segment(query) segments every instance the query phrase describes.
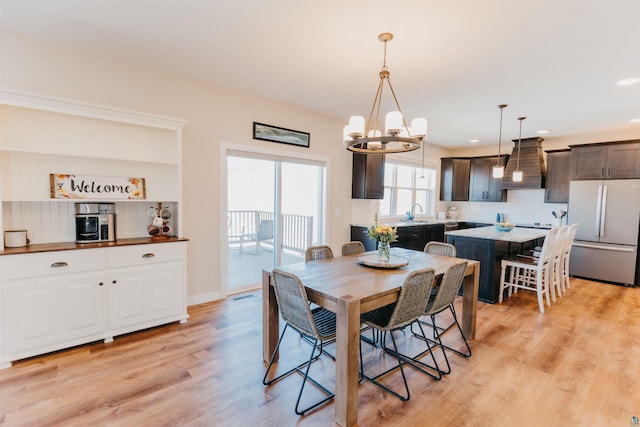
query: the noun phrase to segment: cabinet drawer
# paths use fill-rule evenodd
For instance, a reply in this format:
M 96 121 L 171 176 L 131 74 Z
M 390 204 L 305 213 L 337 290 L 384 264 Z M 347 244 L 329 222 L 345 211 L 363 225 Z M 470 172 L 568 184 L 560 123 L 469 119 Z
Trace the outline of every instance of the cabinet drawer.
M 109 268 L 160 263 L 171 261 L 182 260 L 184 257 L 184 251 L 185 245 L 182 243 L 161 243 L 157 244 L 150 244 L 126 246 L 125 247 L 109 248 L 108 263 Z
M 9 255 L 3 257 L 2 261 L 3 279 L 7 280 L 43 276 L 59 275 L 64 274 L 104 269 L 106 265 L 105 249 L 99 249 L 71 250 L 27 254 Z

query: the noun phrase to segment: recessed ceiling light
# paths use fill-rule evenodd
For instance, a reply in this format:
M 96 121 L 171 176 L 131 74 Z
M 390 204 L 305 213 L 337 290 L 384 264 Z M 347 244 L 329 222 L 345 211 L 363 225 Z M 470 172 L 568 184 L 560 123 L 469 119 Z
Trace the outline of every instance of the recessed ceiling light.
M 635 123 L 640 123 L 640 118 L 633 118 L 635 119 L 631 119 L 630 122 Z
M 639 82 L 640 82 L 640 78 L 639 77 L 635 77 L 633 78 L 629 78 L 617 81 L 617 85 L 622 86 L 626 86 L 635 84 Z
M 477 139 L 472 139 L 468 142 L 472 143 L 476 143 L 480 141 Z
M 539 134 L 547 134 L 551 132 L 548 130 L 540 130 L 536 132 Z

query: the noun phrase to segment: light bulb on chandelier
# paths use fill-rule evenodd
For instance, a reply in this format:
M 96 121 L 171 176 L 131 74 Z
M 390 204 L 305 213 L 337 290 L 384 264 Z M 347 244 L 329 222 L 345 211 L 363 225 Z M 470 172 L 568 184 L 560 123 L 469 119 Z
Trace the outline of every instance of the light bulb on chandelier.
M 393 88 L 389 78 L 390 74 L 386 65 L 386 52 L 387 44 L 394 36 L 390 33 L 383 33 L 378 36 L 378 40 L 384 43 L 384 56 L 382 69 L 379 73 L 380 80 L 368 120 L 361 116 L 352 116 L 349 120 L 349 124 L 343 128 L 343 140 L 349 150 L 354 152 L 384 154 L 412 151 L 418 149 L 427 136 L 427 120 L 423 118 L 413 119 L 409 127 L 403 115 Z M 384 134 L 378 129 L 382 98 L 385 82 L 387 83 L 397 110 L 388 112 L 385 116 Z

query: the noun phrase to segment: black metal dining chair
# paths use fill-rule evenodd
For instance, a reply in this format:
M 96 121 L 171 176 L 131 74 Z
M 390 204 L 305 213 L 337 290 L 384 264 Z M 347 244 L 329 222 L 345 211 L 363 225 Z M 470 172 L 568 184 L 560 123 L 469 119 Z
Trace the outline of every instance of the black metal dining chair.
M 403 365 L 408 364 L 437 380 L 441 378 L 440 369 L 432 351 L 431 343 L 422 332 L 422 338 L 428 348 L 415 356 L 405 355 L 399 351 L 393 332 L 400 330 L 417 321 L 420 316 L 424 314 L 424 309 L 427 305 L 435 276 L 435 271 L 432 267 L 412 272 L 407 276 L 401 289 L 397 302 L 362 314 L 361 321 L 382 333 L 381 345 L 383 350 L 387 353 L 395 356 L 398 364 L 382 372 L 372 376 L 365 373 L 362 352 L 362 347 L 360 347 L 361 371 L 361 377 L 366 379 L 404 401 L 409 400 L 410 394 L 408 383 L 404 372 Z M 404 385 L 404 395 L 381 383 L 379 379 L 397 369 L 400 370 Z M 430 353 L 433 366 L 420 360 L 426 353 Z M 391 336 L 393 348 L 389 348 L 386 344 L 386 336 Z M 422 326 L 418 322 L 418 328 L 422 331 Z
M 462 285 L 466 269 L 468 264 L 468 260 L 461 260 L 460 262 L 450 265 L 444 274 L 436 295 L 430 298 L 425 310 L 424 315 L 429 317 L 433 326 L 433 334 L 434 340 L 428 339 L 431 343 L 441 348 L 447 366 L 446 370 L 441 370 L 442 375 L 452 372 L 445 349 L 464 357 L 471 357 L 471 349 L 463 333 L 455 311 L 454 302 Z M 446 310 L 450 311 L 453 318 L 453 322 L 451 326 L 455 325 L 459 332 L 466 350 L 459 350 L 443 343 L 442 337 L 450 328 L 443 329 L 438 327 L 436 316 Z M 415 334 L 419 339 L 425 335 L 422 330 L 422 336 Z
M 295 413 L 301 415 L 329 401 L 334 397 L 334 393 L 314 379 L 309 374 L 311 364 L 323 354 L 328 354 L 323 347 L 326 343 L 334 339 L 336 335 L 336 314 L 321 307 L 311 310 L 305 289 L 299 277 L 275 268 L 272 273 L 275 292 L 281 316 L 286 323 L 275 349 L 268 364 L 263 380 L 263 385 L 270 385 L 296 372 L 304 377 L 298 395 L 295 408 Z M 312 349 L 308 360 L 273 378 L 268 378 L 284 336 L 290 326 L 308 341 L 312 343 Z M 325 397 L 304 408 L 300 409 L 300 402 L 307 381 L 309 381 L 324 393 Z

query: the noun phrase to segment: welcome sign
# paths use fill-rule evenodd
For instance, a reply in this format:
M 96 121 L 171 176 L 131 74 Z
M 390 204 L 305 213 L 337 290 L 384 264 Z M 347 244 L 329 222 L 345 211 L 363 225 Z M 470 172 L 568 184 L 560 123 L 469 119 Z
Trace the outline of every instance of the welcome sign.
M 132 200 L 146 200 L 145 178 L 112 177 L 96 176 L 61 174 L 50 174 L 50 198 L 75 199 L 109 199 Z

